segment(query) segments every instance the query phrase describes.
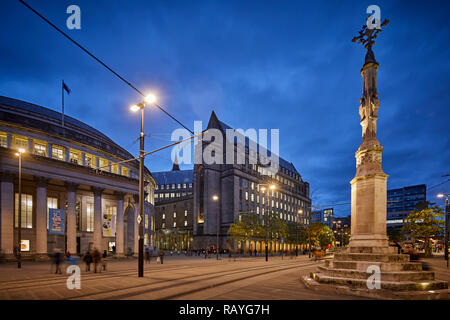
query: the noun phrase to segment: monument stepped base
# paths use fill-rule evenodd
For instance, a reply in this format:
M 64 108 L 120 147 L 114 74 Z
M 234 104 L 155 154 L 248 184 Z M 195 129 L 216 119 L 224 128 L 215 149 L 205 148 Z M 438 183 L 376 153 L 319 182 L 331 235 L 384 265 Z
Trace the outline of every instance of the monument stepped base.
M 333 260 L 327 260 L 323 266 L 319 266 L 317 271 L 311 273 L 310 277 L 306 276 L 300 280 L 309 288 L 315 290 L 323 290 L 343 294 L 355 295 L 370 298 L 393 299 L 418 299 L 422 300 L 439 299 L 449 299 L 450 295 L 447 281 L 436 280 L 433 272 L 422 270 L 422 264 L 417 262 L 410 262 L 410 255 L 398 254 L 397 248 L 389 247 L 345 247 L 342 252 L 335 255 Z M 380 270 L 380 289 L 368 289 L 367 280 L 374 272 L 367 269 L 371 266 L 377 266 Z

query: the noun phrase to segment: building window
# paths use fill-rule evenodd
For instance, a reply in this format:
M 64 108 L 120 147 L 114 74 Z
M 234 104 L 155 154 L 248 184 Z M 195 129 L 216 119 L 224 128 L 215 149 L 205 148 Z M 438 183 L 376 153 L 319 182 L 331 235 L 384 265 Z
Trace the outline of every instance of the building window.
M 175 197 L 175 193 L 170 193 L 170 197 L 173 198 Z
M 165 229 L 166 226 L 164 221 L 162 224 L 162 229 Z
M 58 209 L 58 199 L 55 197 L 47 197 L 47 230 L 49 227 L 49 209 Z
M 251 196 L 251 200 L 253 203 L 254 199 L 254 194 L 252 192 Z
M 8 148 L 6 147 L 8 147 L 7 144 L 7 135 L 4 133 L 0 133 L 0 147 Z
M 192 183 L 189 183 L 189 188 L 192 188 Z
M 59 160 L 64 161 L 64 148 L 59 146 L 53 145 L 52 148 L 52 158 L 55 159 Z
M 177 184 L 177 188 L 180 189 L 181 188 L 181 184 Z
M 184 216 L 187 217 L 188 213 L 188 211 L 186 209 L 184 212 Z
M 70 149 L 69 152 L 69 162 L 76 164 L 82 163 L 81 162 L 81 155 L 79 151 L 72 149 Z
M 47 155 L 47 147 L 46 143 L 40 142 L 34 142 L 33 149 L 33 153 L 37 155 L 44 156 L 46 157 Z
M 183 189 L 186 189 L 186 183 L 183 184 Z
M 164 185 L 160 185 L 160 189 L 163 190 L 164 190 Z
M 105 159 L 101 158 L 99 160 L 99 169 L 104 171 L 108 171 L 108 172 L 110 171 L 109 166 L 109 161 Z
M 94 212 L 93 203 L 86 203 L 86 223 L 87 223 L 86 227 L 86 231 L 89 232 L 93 232 L 94 230 Z
M 248 200 L 248 193 L 246 190 L 245 195 L 245 200 Z
M 164 221 L 165 217 L 165 213 L 162 214 L 162 218 Z
M 115 174 L 119 174 L 119 165 L 115 164 L 114 163 L 111 167 L 111 172 Z
M 172 184 L 172 189 L 175 189 L 175 184 Z
M 33 199 L 32 195 L 26 194 L 22 194 L 21 197 L 21 228 L 32 228 L 32 215 L 33 203 Z M 17 192 L 15 195 L 15 227 L 18 228 L 19 222 L 18 223 L 19 215 L 18 217 L 19 203 L 19 195 Z
M 85 154 L 85 164 L 87 167 L 94 168 L 96 167 L 96 163 L 95 156 L 94 156 L 90 154 Z
M 173 226 L 175 229 L 176 226 L 176 222 L 173 222 Z
M 173 218 L 176 218 L 176 212 L 173 213 Z
M 165 198 L 169 198 L 170 194 L 169 193 L 165 193 Z
M 22 148 L 23 149 L 28 150 L 28 139 L 24 137 L 18 137 L 14 136 L 14 149 L 16 149 L 17 150 Z
M 187 225 L 187 221 L 185 219 L 184 224 L 185 228 Z
M 129 169 L 126 167 L 122 167 L 122 174 L 123 176 L 127 176 L 128 178 L 129 174 Z

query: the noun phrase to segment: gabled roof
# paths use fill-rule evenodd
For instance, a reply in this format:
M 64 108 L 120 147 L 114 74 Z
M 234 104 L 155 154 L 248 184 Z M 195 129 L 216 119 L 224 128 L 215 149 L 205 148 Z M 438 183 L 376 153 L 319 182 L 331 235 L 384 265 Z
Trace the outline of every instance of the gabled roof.
M 215 128 L 220 130 L 225 134 L 227 129 L 233 129 L 233 128 L 218 119 L 218 118 L 214 111 L 212 111 L 209 122 L 208 123 L 208 127 L 206 128 Z M 289 162 L 284 159 L 280 157 L 279 158 L 279 165 L 299 175 L 300 175 L 296 169 L 292 162 Z M 271 152 L 270 150 L 263 150 L 264 147 L 257 144 L 257 153 L 264 151 L 270 158 Z M 249 148 L 250 141 L 249 137 L 245 137 L 245 146 Z

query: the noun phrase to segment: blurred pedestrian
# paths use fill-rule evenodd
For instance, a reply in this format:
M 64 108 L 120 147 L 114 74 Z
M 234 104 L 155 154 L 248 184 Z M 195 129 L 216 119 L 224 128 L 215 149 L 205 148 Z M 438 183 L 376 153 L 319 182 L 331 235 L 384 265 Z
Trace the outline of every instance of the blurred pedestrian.
M 84 263 L 85 261 L 86 267 L 86 272 L 89 272 L 90 270 L 90 266 L 92 262 L 92 256 L 90 252 L 88 251 L 87 251 L 83 258 Z
M 102 262 L 102 267 L 103 271 L 106 271 L 107 261 L 107 257 L 108 255 L 106 250 L 104 250 L 102 257 L 101 264 Z
M 146 248 L 145 255 L 145 259 L 146 263 L 150 263 L 150 252 L 149 248 Z
M 56 269 L 55 274 L 60 273 L 61 275 L 61 265 L 60 267 L 62 260 L 62 255 L 60 251 L 58 250 L 56 250 L 54 254 L 54 263 L 56 267 Z
M 94 273 L 97 273 L 97 267 L 100 262 L 101 258 L 100 252 L 96 249 L 98 248 L 94 248 L 92 255 L 94 266 Z M 101 268 L 100 271 L 101 273 Z

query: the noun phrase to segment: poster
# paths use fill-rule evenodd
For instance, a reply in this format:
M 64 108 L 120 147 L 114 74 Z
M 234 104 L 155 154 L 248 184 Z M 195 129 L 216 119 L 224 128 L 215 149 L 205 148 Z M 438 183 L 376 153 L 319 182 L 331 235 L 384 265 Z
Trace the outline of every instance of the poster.
M 30 251 L 30 241 L 28 240 L 21 240 L 21 252 L 26 252 Z
M 64 235 L 65 233 L 65 210 L 63 209 L 56 209 L 50 208 L 49 211 L 49 234 Z
M 114 214 L 110 213 L 104 213 L 102 217 L 103 219 L 102 223 L 103 235 L 105 237 L 114 237 L 115 235 L 115 227 L 116 217 Z

